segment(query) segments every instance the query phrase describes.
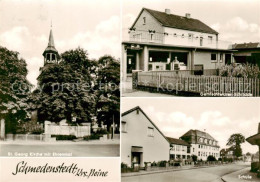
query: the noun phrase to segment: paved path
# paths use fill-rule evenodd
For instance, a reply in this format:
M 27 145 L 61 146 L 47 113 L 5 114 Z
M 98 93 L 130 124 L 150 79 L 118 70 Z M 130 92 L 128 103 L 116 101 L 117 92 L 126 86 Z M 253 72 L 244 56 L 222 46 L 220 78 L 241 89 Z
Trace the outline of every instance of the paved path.
M 229 165 L 219 166 L 203 168 L 191 169 L 181 170 L 177 170 L 169 172 L 164 172 L 152 174 L 126 177 L 122 177 L 122 182 L 192 182 L 222 182 L 221 177 L 231 173 L 245 168 L 249 167 L 242 164 L 231 164 Z

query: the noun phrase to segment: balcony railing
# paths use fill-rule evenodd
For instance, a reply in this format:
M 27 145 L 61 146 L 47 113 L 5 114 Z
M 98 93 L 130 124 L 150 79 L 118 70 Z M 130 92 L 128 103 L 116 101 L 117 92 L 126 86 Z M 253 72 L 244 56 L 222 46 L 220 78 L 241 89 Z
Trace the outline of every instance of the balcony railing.
M 167 34 L 141 31 L 131 31 L 127 34 L 129 35 L 124 34 L 123 39 L 123 41 L 130 41 L 144 43 L 157 43 L 161 44 L 170 45 L 192 47 L 212 48 L 213 49 L 231 49 L 232 47 L 232 43 L 227 41 L 218 40 L 210 38 L 191 37 L 189 36 L 171 35 Z

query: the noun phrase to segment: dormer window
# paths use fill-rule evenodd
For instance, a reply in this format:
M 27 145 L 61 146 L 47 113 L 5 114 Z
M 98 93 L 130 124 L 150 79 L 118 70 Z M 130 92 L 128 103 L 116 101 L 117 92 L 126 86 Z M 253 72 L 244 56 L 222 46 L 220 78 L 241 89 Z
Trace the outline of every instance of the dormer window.
M 193 34 L 190 33 L 188 36 L 190 42 L 194 41 L 193 40 Z
M 143 25 L 147 24 L 146 23 L 146 17 L 143 17 Z
M 177 37 L 177 34 L 175 32 L 173 36 L 176 37 Z
M 182 34 L 182 38 L 184 38 L 184 34 Z

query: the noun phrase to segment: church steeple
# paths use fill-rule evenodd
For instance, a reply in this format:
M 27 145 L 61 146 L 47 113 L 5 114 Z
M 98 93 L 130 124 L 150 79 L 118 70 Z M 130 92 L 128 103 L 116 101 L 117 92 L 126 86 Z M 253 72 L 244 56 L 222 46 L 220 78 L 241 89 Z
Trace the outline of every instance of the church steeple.
M 56 49 L 54 44 L 54 40 L 52 30 L 52 24 L 51 27 L 49 36 L 49 40 L 48 45 L 44 52 L 43 51 L 44 61 L 44 66 L 49 63 L 58 63 L 59 57 L 58 51 Z

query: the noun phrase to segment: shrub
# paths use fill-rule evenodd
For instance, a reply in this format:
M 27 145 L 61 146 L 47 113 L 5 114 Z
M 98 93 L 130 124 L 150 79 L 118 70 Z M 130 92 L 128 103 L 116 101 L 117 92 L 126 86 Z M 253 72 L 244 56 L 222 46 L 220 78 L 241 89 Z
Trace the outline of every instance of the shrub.
M 207 157 L 207 161 L 216 161 L 216 158 L 214 156 L 210 155 Z
M 128 168 L 127 164 L 122 162 L 121 165 L 121 169 L 125 169 Z
M 174 166 L 180 166 L 180 163 L 174 163 Z
M 77 138 L 75 135 L 51 135 L 51 137 L 56 137 L 56 140 L 73 140 Z
M 101 129 L 103 128 L 99 129 L 94 133 L 102 135 L 106 134 L 110 134 L 109 133 L 106 129 Z
M 259 168 L 259 162 L 252 162 L 251 165 L 251 172 L 257 172 Z
M 193 162 L 196 162 L 198 157 L 196 155 L 192 155 L 192 158 Z
M 31 133 L 32 134 L 40 134 L 44 133 L 44 130 L 41 128 L 36 128 L 38 129 L 34 129 Z
M 157 166 L 157 163 L 154 161 L 155 162 L 151 163 L 151 166 Z
M 248 64 L 238 65 L 233 64 L 229 65 L 224 65 L 224 66 L 220 68 L 219 73 L 220 76 L 227 77 L 237 77 L 254 78 L 260 78 L 260 71 L 258 66 L 256 65 L 249 64 L 247 63 Z
M 167 161 L 159 161 L 158 164 L 159 167 L 166 167 L 166 165 Z
M 83 139 L 88 141 L 89 140 L 100 140 L 98 139 L 104 135 L 102 135 L 94 133 L 92 133 L 92 134 L 88 136 L 84 136 Z

